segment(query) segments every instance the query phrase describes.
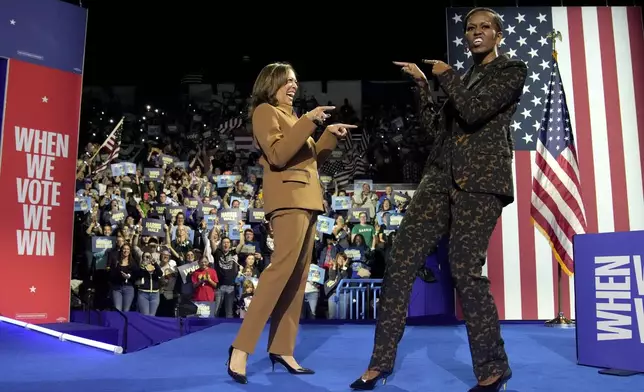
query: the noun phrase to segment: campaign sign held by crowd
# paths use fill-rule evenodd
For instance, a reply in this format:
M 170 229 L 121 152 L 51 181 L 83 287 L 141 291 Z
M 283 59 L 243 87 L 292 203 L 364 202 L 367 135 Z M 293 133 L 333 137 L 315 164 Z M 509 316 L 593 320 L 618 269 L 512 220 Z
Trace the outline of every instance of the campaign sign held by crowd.
M 33 2 L 9 0 L 0 2 L 0 13 L 9 19 L 0 23 L 0 55 L 9 58 L 1 60 L 0 72 L 1 90 L 6 92 L 0 107 L 4 107 L 0 164 L 0 189 L 2 189 L 3 223 L 0 227 L 0 236 L 6 240 L 0 248 L 0 273 L 7 278 L 0 290 L 0 312 L 5 316 L 33 323 L 63 322 L 69 320 L 73 229 L 80 107 L 82 87 L 81 73 L 84 49 L 86 12 L 79 7 L 53 0 L 37 0 Z
M 578 235 L 574 237 L 575 285 L 578 364 L 625 371 L 644 372 L 644 293 L 644 264 L 642 260 L 644 253 L 644 231 L 622 232 Z

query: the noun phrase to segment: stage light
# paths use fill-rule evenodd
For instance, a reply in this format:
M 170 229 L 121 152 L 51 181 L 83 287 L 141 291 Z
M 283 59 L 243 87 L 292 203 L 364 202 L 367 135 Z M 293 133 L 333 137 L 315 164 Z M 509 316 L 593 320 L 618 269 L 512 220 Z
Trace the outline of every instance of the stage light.
M 158 113 L 160 111 L 157 109 L 155 109 L 155 113 Z
M 151 107 L 150 105 L 147 105 L 146 108 L 148 111 L 152 108 Z
M 123 348 L 121 347 L 76 336 L 63 333 L 37 325 L 24 322 L 6 317 L 0 315 L 0 321 L 15 325 L 33 331 L 49 335 L 57 338 L 62 341 L 66 341 L 80 344 L 112 352 L 116 354 L 123 354 Z
M 109 119 L 109 122 L 112 123 L 114 122 L 113 119 Z
M 142 120 L 146 120 L 146 117 L 144 116 L 143 115 Z

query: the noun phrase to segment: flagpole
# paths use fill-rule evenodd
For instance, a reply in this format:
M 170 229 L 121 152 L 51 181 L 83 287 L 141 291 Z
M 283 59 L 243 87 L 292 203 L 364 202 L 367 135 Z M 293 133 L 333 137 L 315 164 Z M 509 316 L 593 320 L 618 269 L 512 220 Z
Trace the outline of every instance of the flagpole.
M 547 327 L 560 328 L 575 328 L 575 322 L 567 318 L 562 310 L 562 276 L 563 276 L 561 264 L 557 261 L 557 316 L 553 319 L 546 321 L 544 325 Z M 552 41 L 552 55 L 553 59 L 557 59 L 556 43 L 557 39 L 561 40 L 562 38 L 561 32 L 554 30 L 546 36 Z

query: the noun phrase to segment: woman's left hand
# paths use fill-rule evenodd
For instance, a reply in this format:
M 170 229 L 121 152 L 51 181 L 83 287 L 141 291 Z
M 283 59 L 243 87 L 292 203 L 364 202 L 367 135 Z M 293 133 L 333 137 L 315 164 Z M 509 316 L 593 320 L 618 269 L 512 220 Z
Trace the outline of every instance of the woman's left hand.
M 354 129 L 358 127 L 356 125 L 352 125 L 339 123 L 340 124 L 334 124 L 327 126 L 326 130 L 339 137 L 344 137 L 348 134 L 348 129 Z

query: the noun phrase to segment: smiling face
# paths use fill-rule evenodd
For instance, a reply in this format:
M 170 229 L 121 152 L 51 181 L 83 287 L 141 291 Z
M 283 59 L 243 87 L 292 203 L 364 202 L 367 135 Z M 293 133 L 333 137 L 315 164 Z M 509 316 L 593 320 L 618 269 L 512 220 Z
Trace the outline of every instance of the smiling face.
M 276 99 L 279 104 L 293 105 L 293 101 L 298 88 L 298 83 L 295 74 L 292 69 L 288 69 L 286 76 L 286 83 L 277 90 L 276 95 Z
M 502 38 L 502 31 L 496 16 L 491 12 L 482 10 L 473 12 L 466 21 L 465 33 L 465 37 L 468 43 L 469 50 L 476 56 L 485 58 L 492 53 L 496 57 L 496 52 Z
M 292 66 L 287 63 L 272 63 L 263 68 L 257 78 L 253 87 L 249 109 L 249 114 L 251 117 L 255 108 L 264 103 L 268 103 L 274 106 L 283 105 L 292 107 L 295 95 L 298 88 L 297 76 Z

